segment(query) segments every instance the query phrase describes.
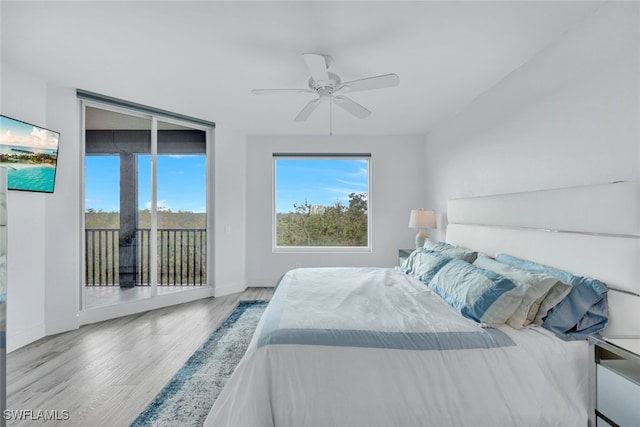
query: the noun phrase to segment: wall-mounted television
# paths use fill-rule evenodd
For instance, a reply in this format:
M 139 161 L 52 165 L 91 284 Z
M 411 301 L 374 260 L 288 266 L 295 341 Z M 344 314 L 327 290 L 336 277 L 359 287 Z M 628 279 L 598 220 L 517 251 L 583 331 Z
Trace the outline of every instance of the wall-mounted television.
M 60 133 L 45 128 L 8 117 L 0 115 L 0 167 L 8 168 L 8 189 L 37 192 L 52 193 L 54 189 Z

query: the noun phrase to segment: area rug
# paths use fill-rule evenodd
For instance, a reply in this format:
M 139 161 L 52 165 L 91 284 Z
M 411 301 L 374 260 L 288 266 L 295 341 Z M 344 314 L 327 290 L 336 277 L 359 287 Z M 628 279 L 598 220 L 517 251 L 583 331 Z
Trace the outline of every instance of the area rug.
M 202 426 L 214 402 L 241 358 L 244 354 L 259 320 L 267 304 L 267 301 L 241 301 L 229 316 L 187 361 L 141 414 L 132 422 L 131 427 L 152 426 Z

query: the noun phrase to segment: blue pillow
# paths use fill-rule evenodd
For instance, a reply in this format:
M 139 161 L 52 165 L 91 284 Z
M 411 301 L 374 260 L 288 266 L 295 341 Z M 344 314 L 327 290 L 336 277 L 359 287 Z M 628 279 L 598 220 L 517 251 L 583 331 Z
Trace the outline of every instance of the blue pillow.
M 414 277 L 428 284 L 431 279 L 440 269 L 454 258 L 439 252 L 431 251 L 425 248 L 418 248 L 409 255 L 400 268 L 403 272 Z
M 449 256 L 460 259 L 469 263 L 473 263 L 477 257 L 478 253 L 474 251 L 466 249 L 461 247 L 455 246 L 445 242 L 434 242 L 427 238 L 424 243 L 423 247 L 421 249 L 443 253 Z
M 504 324 L 515 313 L 530 285 L 516 283 L 494 272 L 482 269 L 461 260 L 453 259 L 441 268 L 429 283 L 429 287 L 464 316 L 481 323 L 492 324 Z
M 453 248 L 454 246 L 448 243 L 444 242 L 437 242 L 432 240 L 426 237 L 423 247 L 429 250 L 437 250 L 445 248 Z
M 570 292 L 561 302 L 551 309 L 543 320 L 543 326 L 562 338 L 568 340 L 580 340 L 603 329 L 608 323 L 608 307 L 606 297 L 608 289 L 605 284 L 595 279 L 576 275 L 563 270 L 504 254 L 500 254 L 496 257 L 497 261 L 533 272 L 547 274 L 554 277 L 571 286 Z

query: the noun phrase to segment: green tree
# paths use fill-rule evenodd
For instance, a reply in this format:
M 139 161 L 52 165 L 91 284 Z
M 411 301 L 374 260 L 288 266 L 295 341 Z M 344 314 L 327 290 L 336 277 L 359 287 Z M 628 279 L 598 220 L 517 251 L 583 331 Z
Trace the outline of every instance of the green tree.
M 350 193 L 349 198 L 349 205 L 345 206 L 341 201 L 336 201 L 334 205 L 328 206 L 313 206 L 305 200 L 302 204 L 294 204 L 294 212 L 277 214 L 277 246 L 337 246 L 356 247 L 368 246 L 368 230 L 367 193 Z

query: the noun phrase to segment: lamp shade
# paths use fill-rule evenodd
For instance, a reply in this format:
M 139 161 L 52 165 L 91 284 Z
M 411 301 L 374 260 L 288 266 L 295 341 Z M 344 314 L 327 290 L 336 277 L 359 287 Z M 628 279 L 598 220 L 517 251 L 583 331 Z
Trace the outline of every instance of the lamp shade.
M 436 222 L 435 213 L 432 211 L 428 211 L 420 209 L 413 209 L 410 214 L 409 228 L 416 228 L 420 229 L 431 228 L 436 228 Z

